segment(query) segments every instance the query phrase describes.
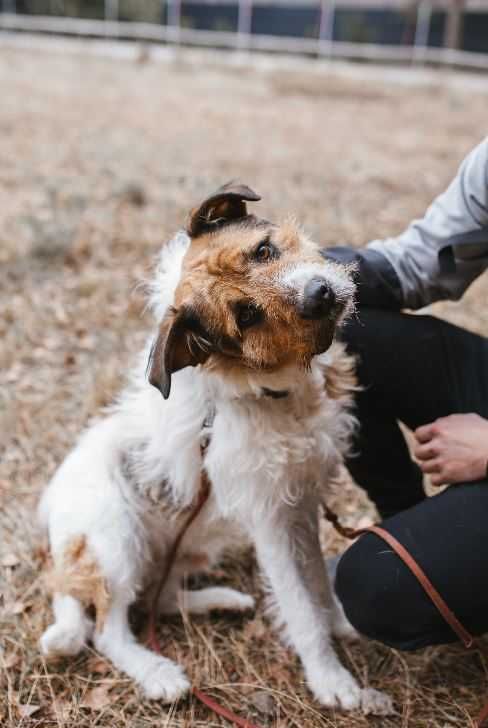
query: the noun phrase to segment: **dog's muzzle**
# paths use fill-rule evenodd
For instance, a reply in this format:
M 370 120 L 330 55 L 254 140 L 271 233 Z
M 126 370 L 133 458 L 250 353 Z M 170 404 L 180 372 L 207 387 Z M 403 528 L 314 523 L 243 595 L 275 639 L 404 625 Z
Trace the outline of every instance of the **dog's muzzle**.
M 298 306 L 299 315 L 304 319 L 311 320 L 321 319 L 329 314 L 336 304 L 336 297 L 332 288 L 325 278 L 319 277 L 314 277 L 309 280 L 305 286 L 302 300 Z

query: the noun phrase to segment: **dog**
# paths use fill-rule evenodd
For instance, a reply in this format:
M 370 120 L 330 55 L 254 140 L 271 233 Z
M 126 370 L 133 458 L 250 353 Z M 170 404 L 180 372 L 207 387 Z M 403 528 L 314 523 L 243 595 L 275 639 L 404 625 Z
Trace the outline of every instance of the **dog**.
M 253 598 L 228 587 L 210 587 L 192 591 L 181 589 L 182 575 L 210 568 L 226 549 L 252 542 L 273 601 L 277 625 L 300 657 L 311 693 L 322 705 L 382 714 L 391 712 L 391 699 L 376 690 L 360 687 L 335 654 L 331 638 L 355 635 L 332 591 L 318 541 L 318 505 L 346 453 L 355 422 L 351 409 L 354 364 L 334 337 L 340 324 L 353 310 L 354 286 L 350 270 L 328 260 L 292 220 L 276 225 L 248 213 L 246 204 L 261 199 L 247 186 L 229 182 L 190 213 L 188 226 L 163 247 L 149 294 L 158 327 L 143 352 L 124 392 L 103 417 L 90 426 L 59 468 L 40 500 L 40 516 L 48 531 L 53 562 L 52 579 L 54 621 L 40 638 L 44 656 L 76 655 L 89 640 L 119 669 L 135 680 L 148 698 L 171 702 L 183 696 L 191 686 L 181 667 L 137 642 L 128 624 L 129 605 L 153 587 L 185 518 L 197 499 L 203 467 L 212 486 L 209 499 L 184 537 L 158 604 L 160 614 L 205 613 L 212 609 L 245 611 L 254 607 Z M 211 436 L 202 458 L 201 439 Z M 96 620 L 90 616 L 89 607 L 95 607 Z

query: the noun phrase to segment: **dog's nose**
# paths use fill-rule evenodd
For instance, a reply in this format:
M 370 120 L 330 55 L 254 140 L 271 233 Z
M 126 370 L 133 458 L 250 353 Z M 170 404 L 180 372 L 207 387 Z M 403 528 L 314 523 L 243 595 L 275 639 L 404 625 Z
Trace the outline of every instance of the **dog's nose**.
M 334 292 L 329 284 L 324 278 L 319 277 L 315 277 L 307 282 L 304 289 L 303 300 L 300 307 L 300 315 L 306 319 L 317 319 L 322 317 L 328 313 L 334 305 L 336 301 Z

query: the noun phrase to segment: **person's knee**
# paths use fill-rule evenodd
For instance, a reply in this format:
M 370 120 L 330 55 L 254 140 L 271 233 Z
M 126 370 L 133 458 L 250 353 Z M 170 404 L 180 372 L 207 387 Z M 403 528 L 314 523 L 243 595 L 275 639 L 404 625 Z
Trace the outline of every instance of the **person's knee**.
M 344 553 L 337 567 L 335 586 L 336 593 L 350 622 L 359 633 L 392 647 L 405 650 L 415 648 L 417 640 L 421 636 L 417 632 L 419 625 L 414 625 L 409 617 L 409 595 L 405 591 L 404 584 L 398 577 L 404 568 L 393 553 L 385 551 L 384 544 L 380 544 L 375 536 L 367 534 L 363 536 Z

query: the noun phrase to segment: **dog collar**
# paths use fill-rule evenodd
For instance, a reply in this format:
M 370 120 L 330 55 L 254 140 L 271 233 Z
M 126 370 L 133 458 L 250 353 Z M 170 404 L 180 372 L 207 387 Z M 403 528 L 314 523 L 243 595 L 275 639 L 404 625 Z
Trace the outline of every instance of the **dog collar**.
M 273 390 L 266 387 L 261 387 L 261 391 L 264 396 L 270 397 L 274 399 L 281 399 L 286 397 L 289 395 L 289 391 L 285 390 Z

